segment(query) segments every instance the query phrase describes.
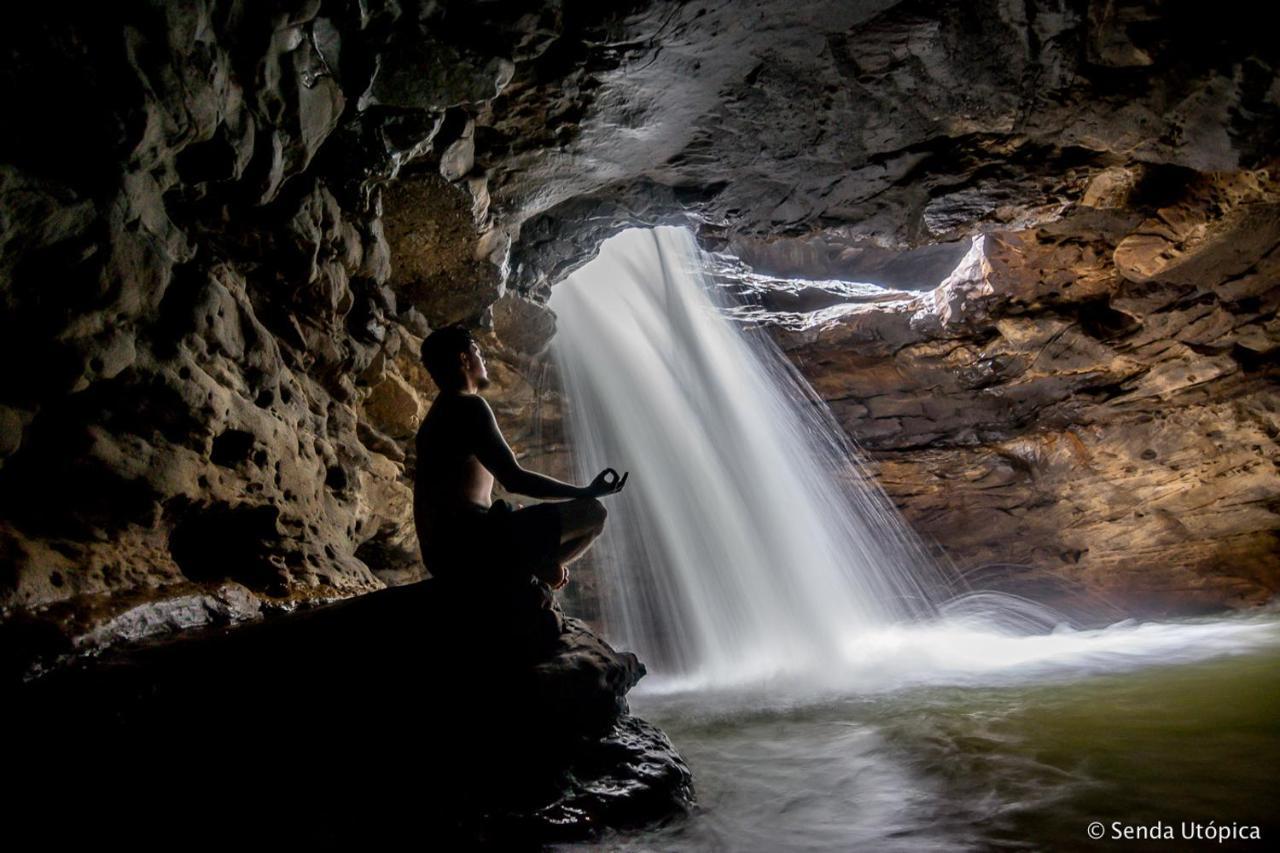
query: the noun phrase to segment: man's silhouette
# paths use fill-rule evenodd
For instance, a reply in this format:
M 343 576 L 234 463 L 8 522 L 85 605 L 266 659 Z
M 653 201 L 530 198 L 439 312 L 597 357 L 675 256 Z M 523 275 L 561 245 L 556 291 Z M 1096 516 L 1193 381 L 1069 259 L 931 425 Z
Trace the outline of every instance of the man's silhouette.
M 504 439 L 488 404 L 477 392 L 490 384 L 479 347 L 465 328 L 454 326 L 433 331 L 423 343 L 421 354 L 425 366 L 440 390 L 417 434 L 417 467 L 414 497 L 415 522 L 426 568 L 436 577 L 463 576 L 472 572 L 500 572 L 516 578 L 532 574 L 556 589 L 568 580 L 566 565 L 581 555 L 602 532 L 607 514 L 598 497 L 621 491 L 628 477 L 606 468 L 587 487 L 578 487 L 522 468 Z M 505 501 L 493 502 L 491 493 L 495 477 L 507 491 L 542 499 L 566 499 L 513 510 Z

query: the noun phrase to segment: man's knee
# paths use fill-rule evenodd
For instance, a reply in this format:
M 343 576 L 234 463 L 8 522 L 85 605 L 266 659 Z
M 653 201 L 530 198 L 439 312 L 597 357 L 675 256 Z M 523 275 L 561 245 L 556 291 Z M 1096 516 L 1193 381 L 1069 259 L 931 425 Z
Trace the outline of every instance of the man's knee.
M 607 512 L 603 504 L 596 498 L 580 498 L 563 505 L 562 528 L 562 537 L 573 538 L 591 533 L 596 534 L 602 531 L 607 517 Z
M 606 508 L 600 500 L 595 498 L 590 498 L 588 501 L 588 521 L 592 526 L 601 530 L 604 528 L 608 513 Z

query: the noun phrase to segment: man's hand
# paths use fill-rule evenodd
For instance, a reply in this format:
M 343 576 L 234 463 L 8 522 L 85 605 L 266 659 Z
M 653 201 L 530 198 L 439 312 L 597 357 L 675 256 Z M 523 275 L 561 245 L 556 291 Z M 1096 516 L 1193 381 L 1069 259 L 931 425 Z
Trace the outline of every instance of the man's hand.
M 599 497 L 619 492 L 624 486 L 629 476 L 629 471 L 620 477 L 613 468 L 605 468 L 592 482 L 586 489 L 586 497 Z

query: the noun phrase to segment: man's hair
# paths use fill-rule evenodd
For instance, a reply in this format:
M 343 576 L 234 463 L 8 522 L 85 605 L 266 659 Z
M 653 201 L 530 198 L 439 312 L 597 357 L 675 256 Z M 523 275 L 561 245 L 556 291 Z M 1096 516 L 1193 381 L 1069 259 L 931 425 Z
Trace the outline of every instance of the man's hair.
M 470 331 L 462 325 L 452 325 L 435 330 L 424 339 L 421 348 L 421 359 L 436 385 L 442 390 L 458 385 L 457 371 L 458 367 L 457 355 L 468 351 L 474 339 Z

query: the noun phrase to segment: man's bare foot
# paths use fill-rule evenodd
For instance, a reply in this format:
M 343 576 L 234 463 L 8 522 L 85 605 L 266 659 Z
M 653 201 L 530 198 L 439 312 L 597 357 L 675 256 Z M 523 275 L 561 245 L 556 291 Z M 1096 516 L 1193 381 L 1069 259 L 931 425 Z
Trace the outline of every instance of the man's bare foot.
M 567 568 L 563 565 L 555 563 L 551 563 L 539 570 L 535 575 L 550 587 L 557 590 L 562 588 L 567 584 L 568 578 L 568 573 Z

